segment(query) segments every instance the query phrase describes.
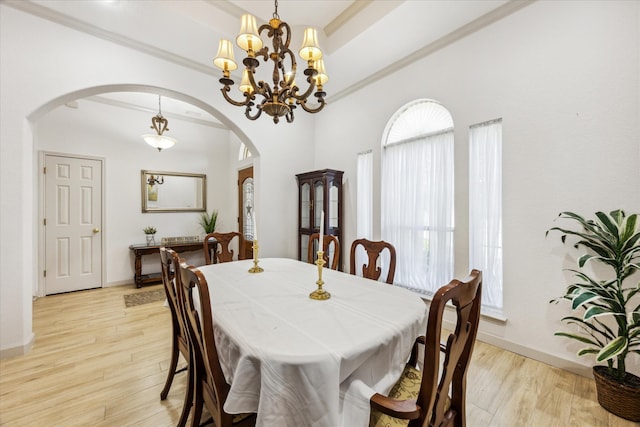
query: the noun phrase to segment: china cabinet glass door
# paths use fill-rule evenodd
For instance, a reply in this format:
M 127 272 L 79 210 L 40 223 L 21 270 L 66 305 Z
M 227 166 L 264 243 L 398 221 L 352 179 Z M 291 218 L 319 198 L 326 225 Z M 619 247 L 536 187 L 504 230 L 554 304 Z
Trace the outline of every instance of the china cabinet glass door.
M 324 233 L 336 236 L 339 242 L 342 242 L 342 180 L 343 172 L 329 169 L 297 174 L 299 195 L 298 218 L 298 260 L 308 261 L 308 248 L 310 234 L 319 233 L 324 211 Z M 329 250 L 331 257 L 334 252 L 333 246 Z M 345 249 L 341 248 L 340 259 Z M 313 250 L 317 251 L 315 244 Z M 341 259 L 338 264 L 342 266 Z

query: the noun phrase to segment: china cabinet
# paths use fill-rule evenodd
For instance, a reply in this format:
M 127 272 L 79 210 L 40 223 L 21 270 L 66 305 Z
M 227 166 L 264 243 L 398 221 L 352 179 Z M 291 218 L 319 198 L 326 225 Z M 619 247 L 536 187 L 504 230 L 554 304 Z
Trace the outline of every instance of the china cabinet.
M 324 216 L 324 233 L 336 236 L 342 245 L 343 239 L 343 222 L 342 191 L 343 171 L 326 169 L 297 174 L 299 198 L 298 211 L 298 260 L 307 261 L 308 252 L 309 236 L 314 233 L 319 233 L 321 221 Z M 339 270 L 342 270 L 342 258 L 339 262 Z M 340 251 L 340 258 L 343 251 Z

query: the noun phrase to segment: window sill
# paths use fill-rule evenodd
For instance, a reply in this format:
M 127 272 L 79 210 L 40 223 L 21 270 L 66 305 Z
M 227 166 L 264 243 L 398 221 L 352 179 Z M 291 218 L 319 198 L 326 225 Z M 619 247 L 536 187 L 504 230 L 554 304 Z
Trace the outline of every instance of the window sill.
M 491 308 L 481 307 L 481 319 L 487 320 L 499 324 L 505 324 L 508 320 L 506 315 L 502 310 Z M 431 297 L 421 294 L 415 294 L 419 295 L 426 303 L 431 303 L 432 299 Z M 446 308 L 449 311 L 454 311 L 454 308 L 449 303 Z

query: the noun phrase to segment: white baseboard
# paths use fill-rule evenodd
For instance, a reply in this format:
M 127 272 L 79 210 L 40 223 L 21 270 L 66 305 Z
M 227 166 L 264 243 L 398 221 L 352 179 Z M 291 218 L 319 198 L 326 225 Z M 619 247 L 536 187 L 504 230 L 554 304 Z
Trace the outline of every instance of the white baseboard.
M 500 337 L 478 330 L 477 340 L 496 346 L 500 348 L 557 368 L 579 375 L 589 378 L 593 378 L 592 370 L 592 366 L 587 366 L 553 355 L 515 343 Z M 442 325 L 449 330 L 453 330 L 455 326 L 453 322 L 444 320 Z
M 13 357 L 20 356 L 27 354 L 31 349 L 34 343 L 35 335 L 32 333 L 27 343 L 18 346 L 5 348 L 6 349 L 0 349 L 0 359 L 4 359 Z
M 134 289 L 135 287 L 135 282 L 134 284 L 132 280 L 123 280 L 119 281 L 115 281 L 106 283 L 103 287 L 112 287 L 119 286 L 128 285 L 130 284 Z

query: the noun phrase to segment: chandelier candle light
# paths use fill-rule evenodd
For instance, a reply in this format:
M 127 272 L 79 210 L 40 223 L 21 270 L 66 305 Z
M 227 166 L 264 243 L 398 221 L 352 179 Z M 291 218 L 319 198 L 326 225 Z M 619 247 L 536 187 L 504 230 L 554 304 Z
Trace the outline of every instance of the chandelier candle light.
M 322 57 L 322 52 L 318 45 L 316 28 L 305 29 L 302 46 L 299 52 L 301 58 L 308 63 L 304 73 L 309 87 L 302 93 L 295 80 L 297 65 L 294 54 L 289 48 L 291 40 L 291 29 L 286 22 L 281 21 L 277 12 L 278 2 L 275 0 L 275 11 L 271 20 L 257 28 L 255 16 L 248 14 L 242 15 L 240 32 L 236 39 L 236 44 L 248 54 L 243 60 L 244 68 L 239 89 L 244 96 L 244 100 L 236 101 L 230 97 L 229 93 L 234 82 L 229 73 L 239 67 L 235 61 L 233 46 L 230 40 L 220 39 L 218 52 L 213 62 L 223 73 L 223 77 L 218 81 L 223 85 L 221 91 L 225 99 L 234 106 L 245 107 L 245 116 L 251 120 L 255 120 L 260 117 L 263 111 L 273 118 L 274 123 L 278 123 L 282 116 L 290 123 L 294 121 L 294 111 L 299 104 L 308 113 L 316 113 L 322 110 L 325 104 L 323 86 L 328 80 Z M 263 57 L 264 61 L 273 60 L 272 86 L 264 80 L 256 81 L 254 75 L 259 64 L 258 57 Z M 273 51 L 264 45 L 260 35 L 264 30 L 272 41 Z M 312 92 L 317 100 L 317 106 L 306 105 Z M 257 96 L 262 97 L 256 102 Z
M 163 135 L 164 132 L 169 130 L 168 125 L 168 120 L 162 115 L 161 108 L 161 97 L 159 94 L 158 101 L 158 107 L 159 111 L 158 114 L 151 119 L 153 125 L 149 128 L 156 130 L 156 134 L 144 134 L 142 137 L 146 143 L 159 150 L 171 148 L 177 141 L 170 137 Z
M 252 213 L 253 231 L 253 243 L 252 247 L 253 251 L 253 260 L 254 266 L 247 271 L 250 273 L 258 273 L 264 271 L 262 267 L 258 266 L 258 251 L 259 245 L 258 247 L 257 227 L 255 217 L 255 208 Z
M 317 252 L 317 257 L 316 264 L 318 268 L 318 281 L 316 281 L 318 288 L 309 295 L 310 298 L 316 300 L 326 300 L 330 299 L 331 295 L 329 292 L 325 291 L 322 287 L 324 283 L 322 279 L 322 275 L 323 267 L 325 263 L 324 258 L 323 244 L 324 226 L 324 211 L 322 211 L 321 216 L 319 239 L 319 249 Z

